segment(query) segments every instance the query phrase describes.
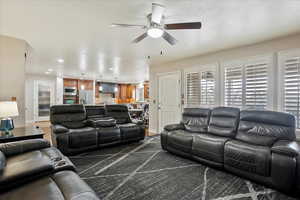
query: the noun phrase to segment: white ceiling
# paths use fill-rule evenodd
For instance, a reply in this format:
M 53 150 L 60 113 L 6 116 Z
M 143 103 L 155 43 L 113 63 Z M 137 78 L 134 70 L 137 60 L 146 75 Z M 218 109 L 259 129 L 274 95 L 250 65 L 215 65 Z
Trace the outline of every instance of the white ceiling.
M 108 27 L 112 23 L 146 24 L 146 17 L 151 11 L 151 1 L 147 0 L 9 0 L 0 0 L 0 34 L 16 37 L 26 40 L 34 49 L 34 65 L 26 70 L 30 73 L 44 74 L 50 68 L 55 70 L 52 74 L 58 73 L 67 76 L 78 76 L 82 73 L 87 73 L 86 77 L 105 80 L 117 80 L 123 82 L 138 82 L 148 79 L 149 65 L 162 63 L 173 60 L 219 50 L 253 43 L 295 33 L 300 31 L 300 0 L 169 0 L 154 0 L 154 2 L 160 3 L 166 6 L 165 23 L 197 21 L 201 21 L 203 25 L 201 30 L 188 30 L 168 31 L 180 41 L 177 45 L 171 46 L 163 40 L 148 38 L 137 44 L 129 43 L 144 32 L 140 29 L 121 29 Z M 62 65 L 56 61 L 62 57 L 65 61 Z M 146 56 L 151 56 L 150 61 Z M 161 49 L 164 54 L 160 55 Z

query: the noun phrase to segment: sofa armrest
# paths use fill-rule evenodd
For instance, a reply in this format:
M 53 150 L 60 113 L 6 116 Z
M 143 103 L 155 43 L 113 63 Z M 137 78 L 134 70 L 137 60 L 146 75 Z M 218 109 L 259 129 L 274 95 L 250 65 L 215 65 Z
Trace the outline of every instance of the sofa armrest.
M 164 130 L 168 131 L 183 130 L 185 129 L 183 125 L 184 124 L 179 123 L 181 124 L 170 124 L 165 126 L 164 129 Z
M 272 146 L 271 151 L 272 153 L 276 153 L 281 154 L 292 157 L 294 157 L 298 156 L 300 151 L 300 147 L 298 143 L 295 141 L 279 140 Z
M 138 120 L 132 119 L 132 123 L 136 124 L 137 125 L 144 125 L 144 124 L 143 120 Z
M 24 140 L 15 142 L 1 143 L 0 146 L 0 151 L 2 151 L 7 157 L 27 152 L 41 149 L 50 147 L 50 143 L 46 140 L 42 139 L 33 139 L 29 140 Z
M 57 124 L 55 125 L 53 125 L 51 126 L 53 133 L 57 134 L 66 133 L 70 130 L 64 126 Z
M 13 187 L 18 186 L 23 183 L 27 182 L 41 176 L 52 173 L 54 170 L 54 166 L 51 161 L 51 160 L 44 158 L 40 158 L 42 159 L 33 159 L 25 160 L 17 162 L 13 162 L 12 164 L 8 164 L 1 174 L 0 177 L 0 191 L 3 191 Z

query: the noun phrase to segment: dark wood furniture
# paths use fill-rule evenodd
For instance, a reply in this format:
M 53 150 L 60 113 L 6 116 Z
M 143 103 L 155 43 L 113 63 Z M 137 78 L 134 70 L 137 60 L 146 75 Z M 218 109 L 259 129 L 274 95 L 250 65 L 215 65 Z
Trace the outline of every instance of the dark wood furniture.
M 26 127 L 22 128 L 15 128 L 12 132 L 11 130 L 11 134 L 7 135 L 3 133 L 0 134 L 0 143 L 12 142 L 17 141 L 23 140 L 34 139 L 43 138 L 44 134 L 43 130 L 41 128 L 29 127 Z

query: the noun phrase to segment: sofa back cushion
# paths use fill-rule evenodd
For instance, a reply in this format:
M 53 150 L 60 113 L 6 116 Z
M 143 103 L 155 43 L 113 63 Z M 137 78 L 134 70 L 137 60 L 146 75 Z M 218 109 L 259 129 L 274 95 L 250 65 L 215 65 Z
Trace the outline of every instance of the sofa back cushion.
M 210 109 L 200 108 L 185 108 L 183 113 L 182 116 L 182 120 L 181 122 L 184 126 L 187 131 L 194 132 L 199 132 L 206 133 L 208 128 L 208 125 L 210 117 L 211 110 Z
M 208 132 L 215 135 L 226 137 L 234 137 L 236 134 L 237 129 L 239 121 L 240 114 L 240 110 L 238 108 L 228 107 L 217 107 L 212 110 L 208 129 Z
M 88 119 L 95 118 L 101 118 L 105 117 L 105 110 L 104 106 L 100 106 L 88 105 L 90 106 L 85 106 L 87 117 Z
M 107 116 L 111 117 L 115 119 L 116 119 L 117 124 L 122 124 L 131 123 L 131 119 L 129 115 L 128 108 L 126 105 L 121 105 L 115 104 L 117 105 L 106 105 L 105 107 Z
M 86 114 L 85 108 L 83 105 L 79 104 L 77 105 L 56 105 L 51 107 L 50 112 L 50 120 L 52 124 L 60 124 L 70 129 L 81 128 L 85 126 Z
M 271 146 L 278 140 L 295 140 L 295 119 L 293 115 L 285 113 L 270 111 L 245 110 L 244 110 L 240 115 L 240 122 L 238 130 L 238 134 L 236 135 L 236 139 L 249 143 L 259 145 L 267 146 Z

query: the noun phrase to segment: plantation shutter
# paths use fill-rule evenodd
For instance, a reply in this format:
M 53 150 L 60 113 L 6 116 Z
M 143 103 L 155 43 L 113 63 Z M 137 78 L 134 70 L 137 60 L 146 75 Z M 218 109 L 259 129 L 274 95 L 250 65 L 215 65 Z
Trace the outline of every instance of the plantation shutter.
M 214 105 L 215 103 L 215 76 L 213 72 L 211 71 L 205 71 L 201 72 L 201 78 L 200 87 L 201 93 L 200 104 L 203 105 Z
M 199 106 L 200 104 L 200 74 L 197 72 L 193 72 L 191 73 L 187 73 L 186 76 L 186 101 L 187 106 L 191 107 L 195 106 Z
M 266 109 L 267 105 L 267 101 L 268 79 L 268 63 L 264 62 L 260 63 L 258 63 L 249 65 L 245 65 L 245 105 L 244 107 L 248 109 Z
M 298 129 L 300 126 L 300 104 L 299 106 L 300 100 L 300 57 L 291 57 L 287 59 L 286 59 L 284 63 L 284 75 L 283 73 L 284 79 L 284 111 L 285 111 L 292 114 L 296 117 L 296 125 Z
M 226 67 L 225 70 L 225 84 L 224 82 L 225 90 L 225 97 L 224 95 L 225 102 L 224 102 L 226 106 L 229 106 L 242 107 L 243 103 L 243 97 L 242 99 L 243 93 L 243 74 L 242 67 L 240 66 L 236 67 Z

